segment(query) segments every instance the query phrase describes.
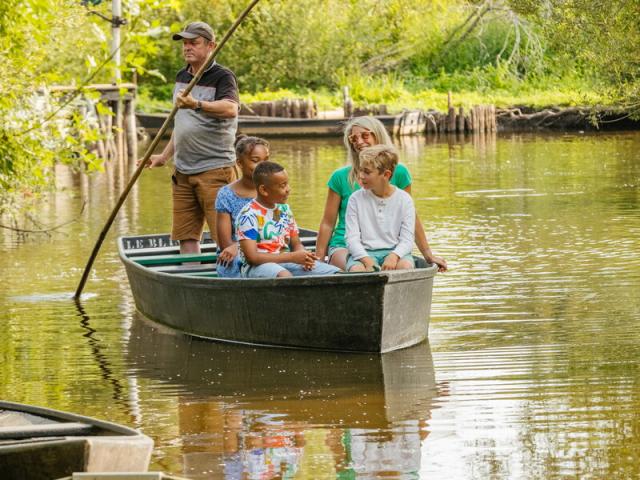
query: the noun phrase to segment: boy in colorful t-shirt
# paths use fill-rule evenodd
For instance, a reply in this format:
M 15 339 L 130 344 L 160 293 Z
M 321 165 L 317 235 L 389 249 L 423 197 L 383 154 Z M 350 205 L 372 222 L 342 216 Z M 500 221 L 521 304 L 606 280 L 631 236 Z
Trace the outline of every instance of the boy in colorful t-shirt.
M 253 179 L 257 192 L 257 197 L 244 207 L 239 214 L 236 221 L 236 230 L 240 246 L 241 276 L 247 278 L 269 278 L 311 275 L 330 275 L 338 272 L 339 268 L 318 261 L 314 253 L 304 249 L 300 240 L 297 226 L 290 208 L 286 203 L 290 190 L 287 174 L 283 167 L 274 162 L 265 161 L 260 163 L 253 172 Z

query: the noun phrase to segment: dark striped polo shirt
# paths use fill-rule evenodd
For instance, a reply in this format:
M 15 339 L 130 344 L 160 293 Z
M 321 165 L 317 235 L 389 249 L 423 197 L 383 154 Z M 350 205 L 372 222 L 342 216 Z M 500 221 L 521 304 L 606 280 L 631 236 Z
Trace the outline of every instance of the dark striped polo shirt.
M 237 117 L 226 119 L 213 118 L 202 112 L 197 112 L 192 109 L 178 109 L 174 122 L 173 138 L 175 150 L 174 158 L 176 169 L 180 172 L 186 174 L 195 174 L 210 170 L 233 165 L 235 160 L 234 142 L 238 124 Z M 226 99 L 231 100 L 239 104 L 239 97 L 237 84 L 235 76 L 230 70 L 214 62 L 191 91 L 191 95 L 197 100 L 206 101 L 212 101 Z M 173 94 L 174 103 L 178 91 L 185 88 L 194 76 L 185 67 L 177 73 Z

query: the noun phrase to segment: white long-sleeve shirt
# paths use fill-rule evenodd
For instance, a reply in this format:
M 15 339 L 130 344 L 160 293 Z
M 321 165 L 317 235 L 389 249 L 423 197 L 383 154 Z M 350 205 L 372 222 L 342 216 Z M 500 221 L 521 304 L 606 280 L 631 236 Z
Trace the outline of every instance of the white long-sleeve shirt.
M 378 198 L 372 191 L 364 189 L 358 190 L 351 195 L 347 206 L 346 219 L 346 241 L 349 252 L 355 260 L 368 256 L 366 250 L 390 249 L 401 258 L 411 253 L 414 244 L 415 228 L 415 208 L 411 196 L 403 190 L 394 187 L 395 191 L 389 198 Z

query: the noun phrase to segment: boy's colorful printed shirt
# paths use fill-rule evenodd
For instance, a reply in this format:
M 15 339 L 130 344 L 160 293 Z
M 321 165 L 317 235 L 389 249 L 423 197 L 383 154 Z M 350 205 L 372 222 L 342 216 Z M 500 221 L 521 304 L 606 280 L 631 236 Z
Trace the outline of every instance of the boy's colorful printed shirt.
M 290 208 L 287 204 L 276 204 L 275 208 L 269 209 L 261 205 L 254 199 L 241 210 L 236 221 L 236 229 L 238 241 L 247 240 L 252 240 L 256 241 L 258 252 L 278 254 L 288 246 L 292 236 L 298 236 L 298 228 Z M 246 264 L 244 256 L 241 251 L 241 261 Z

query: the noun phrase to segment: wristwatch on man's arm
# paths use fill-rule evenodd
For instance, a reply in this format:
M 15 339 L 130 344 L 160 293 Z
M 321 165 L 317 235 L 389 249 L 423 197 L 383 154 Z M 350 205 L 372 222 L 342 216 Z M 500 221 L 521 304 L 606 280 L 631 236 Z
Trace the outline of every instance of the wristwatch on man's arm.
M 196 112 L 200 112 L 202 109 L 202 101 L 200 100 L 198 100 L 194 109 Z

